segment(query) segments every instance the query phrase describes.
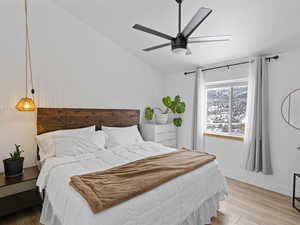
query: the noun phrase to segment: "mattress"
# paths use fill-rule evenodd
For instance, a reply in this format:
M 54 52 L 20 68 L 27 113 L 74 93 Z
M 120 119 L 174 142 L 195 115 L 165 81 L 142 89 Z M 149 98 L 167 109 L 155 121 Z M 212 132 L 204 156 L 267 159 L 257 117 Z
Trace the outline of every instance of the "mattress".
M 207 218 L 207 215 L 214 216 L 218 201 L 224 199 L 224 196 L 227 192 L 227 186 L 224 178 L 215 161 L 189 173 L 176 178 L 152 190 L 111 208 L 105 210 L 96 214 L 92 212 L 87 203 L 78 192 L 77 192 L 69 185 L 70 177 L 75 175 L 79 175 L 103 170 L 107 169 L 151 156 L 168 153 L 177 150 L 151 142 L 145 142 L 137 144 L 120 146 L 91 154 L 85 154 L 75 157 L 53 158 L 47 159 L 43 166 L 37 182 L 41 192 L 44 188 L 47 194 L 44 204 L 41 220 L 45 225 L 132 225 L 180 225 L 196 214 L 200 217 L 205 214 Z

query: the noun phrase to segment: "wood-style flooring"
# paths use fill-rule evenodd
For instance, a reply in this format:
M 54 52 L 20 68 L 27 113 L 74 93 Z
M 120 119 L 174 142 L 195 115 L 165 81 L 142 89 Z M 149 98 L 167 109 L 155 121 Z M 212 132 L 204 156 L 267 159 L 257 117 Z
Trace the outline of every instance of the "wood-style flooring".
M 300 225 L 300 213 L 291 207 L 291 198 L 277 193 L 272 192 L 247 184 L 234 180 L 228 178 L 229 190 L 229 195 L 225 201 L 221 203 L 221 207 L 217 218 L 214 218 L 211 225 Z M 0 225 L 40 225 L 39 220 L 40 212 L 40 208 L 34 208 L 9 216 L 0 219 Z

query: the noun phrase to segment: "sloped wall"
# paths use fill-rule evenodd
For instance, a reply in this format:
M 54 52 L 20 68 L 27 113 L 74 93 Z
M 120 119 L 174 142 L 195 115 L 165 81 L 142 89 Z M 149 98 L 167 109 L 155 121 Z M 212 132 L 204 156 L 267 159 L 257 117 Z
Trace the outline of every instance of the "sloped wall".
M 38 0 L 29 0 L 30 18 L 30 27 L 32 31 L 32 47 L 34 80 L 37 93 L 36 99 L 39 106 L 44 107 L 132 108 L 142 109 L 148 105 L 155 105 L 161 101 L 163 79 L 159 72 L 149 66 L 88 26 L 78 20 L 49 0 L 42 1 Z M 25 167 L 35 164 L 35 155 L 36 145 L 34 136 L 36 132 L 35 121 L 36 113 L 17 112 L 14 107 L 18 99 L 24 95 L 25 83 L 24 51 L 25 47 L 24 30 L 24 9 L 23 2 L 18 0 L 2 0 L 0 4 L 0 25 L 1 29 L 0 42 L 0 74 L 1 79 L 0 86 L 0 141 L 1 145 L 0 154 L 1 160 L 7 157 L 9 152 L 14 149 L 14 143 L 22 144 L 25 154 Z M 0 172 L 4 165 L 0 162 Z

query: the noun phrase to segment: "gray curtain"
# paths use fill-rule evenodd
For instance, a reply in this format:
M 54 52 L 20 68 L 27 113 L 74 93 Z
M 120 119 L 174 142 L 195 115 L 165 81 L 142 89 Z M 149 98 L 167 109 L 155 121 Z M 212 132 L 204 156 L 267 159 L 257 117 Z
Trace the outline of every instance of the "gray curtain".
M 269 132 L 269 126 L 268 95 L 268 76 L 267 65 L 265 57 L 260 56 L 255 58 L 254 63 L 250 63 L 248 90 L 247 112 L 246 117 L 245 139 L 246 149 L 244 156 L 243 163 L 243 167 L 247 170 L 258 172 L 261 172 L 265 174 L 272 174 L 271 157 L 270 151 Z

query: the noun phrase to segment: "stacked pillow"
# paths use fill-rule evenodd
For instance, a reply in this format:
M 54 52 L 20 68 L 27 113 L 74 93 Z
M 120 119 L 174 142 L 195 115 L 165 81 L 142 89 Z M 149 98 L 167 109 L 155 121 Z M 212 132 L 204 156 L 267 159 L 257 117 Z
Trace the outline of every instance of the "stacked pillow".
M 43 134 L 37 136 L 37 142 L 39 149 L 40 160 L 43 161 L 48 158 L 58 156 L 69 156 L 78 154 L 81 150 L 78 146 L 83 146 L 85 145 L 89 147 L 86 151 L 91 151 L 92 147 L 95 148 L 104 149 L 105 140 L 103 132 L 95 132 L 95 126 L 88 127 L 77 129 L 61 130 L 47 133 Z M 68 151 L 68 154 L 64 154 Z
M 96 151 L 103 150 L 106 148 L 110 148 L 121 145 L 125 145 L 138 143 L 143 142 L 143 140 L 139 131 L 137 125 L 129 127 L 109 127 L 103 126 L 101 131 L 95 131 L 95 126 L 77 129 L 61 130 L 47 133 L 43 134 L 37 136 L 37 143 L 39 147 L 40 160 L 43 161 L 51 157 L 56 157 L 75 156 L 87 153 L 92 153 Z
M 137 126 L 138 125 L 133 125 L 135 126 L 125 127 L 110 127 L 102 126 L 102 129 L 106 135 L 106 141 L 105 146 L 108 148 L 114 147 L 120 145 L 125 145 L 138 143 L 143 142 L 143 138 L 142 138 Z

